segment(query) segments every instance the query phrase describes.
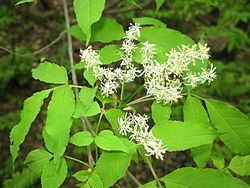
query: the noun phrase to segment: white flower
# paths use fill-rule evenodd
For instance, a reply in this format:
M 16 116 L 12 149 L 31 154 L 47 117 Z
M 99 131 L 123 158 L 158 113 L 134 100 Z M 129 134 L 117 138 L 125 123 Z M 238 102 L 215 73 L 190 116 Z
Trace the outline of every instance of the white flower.
M 206 69 L 202 68 L 202 72 L 198 74 L 194 73 L 188 73 L 188 75 L 187 76 L 183 78 L 185 82 L 183 83 L 186 85 L 190 86 L 194 88 L 201 84 L 203 84 L 207 82 L 209 84 L 216 79 L 216 71 L 215 73 L 216 68 L 212 66 L 214 65 L 212 63 L 210 69 Z
M 100 55 L 93 50 L 91 46 L 84 50 L 80 50 L 81 54 L 80 55 L 82 61 L 86 62 L 86 67 L 87 69 L 91 68 L 95 77 L 99 80 L 102 94 L 106 96 L 117 92 L 122 84 L 132 82 L 138 77 L 143 75 L 145 81 L 144 86 L 147 91 L 147 95 L 152 96 L 156 99 L 157 102 L 163 102 L 164 104 L 172 102 L 177 102 L 182 96 L 182 91 L 184 86 L 190 86 L 194 88 L 201 84 L 207 83 L 209 84 L 216 78 L 215 69 L 212 64 L 211 69 L 204 69 L 199 73 L 193 73 L 190 69 L 190 64 L 194 65 L 198 61 L 203 63 L 210 57 L 208 53 L 209 49 L 206 44 L 182 45 L 172 49 L 166 54 L 167 58 L 166 62 L 159 63 L 155 58 L 156 52 L 156 45 L 148 42 L 142 43 L 142 48 L 140 49 L 141 57 L 141 63 L 143 66 L 143 70 L 139 70 L 133 63 L 133 55 L 134 51 L 137 47 L 135 42 L 140 36 L 140 32 L 141 26 L 137 24 L 130 26 L 123 41 L 121 49 L 124 52 L 122 56 L 120 65 L 116 68 L 106 68 L 101 66 Z
M 202 84 L 206 82 L 208 82 L 208 84 L 209 84 L 216 79 L 217 75 L 216 77 L 216 71 L 215 73 L 216 68 L 215 66 L 214 68 L 212 63 L 210 69 L 202 69 L 201 77 L 202 79 Z
M 157 45 L 153 44 L 152 44 L 147 41 L 148 42 L 144 42 L 143 44 L 143 48 L 142 46 L 141 51 L 143 57 L 142 62 L 143 65 L 150 64 L 151 64 L 154 59 L 153 60 L 155 53 L 156 55 L 156 50 L 155 46 Z
M 147 125 L 148 118 L 146 115 L 134 114 L 127 114 L 127 112 L 123 118 L 118 118 L 119 129 L 118 129 L 120 134 L 126 136 L 130 134 L 130 139 L 137 142 L 142 145 L 147 153 L 147 155 L 153 155 L 158 159 L 164 160 L 163 159 L 165 151 L 166 153 L 166 148 L 163 144 L 162 140 L 160 139 L 155 138 L 149 128 L 148 123 Z
M 128 133 L 131 133 L 133 128 L 132 129 L 133 123 L 130 118 L 130 116 L 129 118 L 127 112 L 124 117 L 125 118 L 118 118 L 118 123 L 120 127 L 119 128 L 119 134 L 127 136 Z
M 102 95 L 107 96 L 116 92 L 120 85 L 119 80 L 117 77 L 117 75 L 114 70 L 113 68 L 105 68 L 99 67 L 95 69 L 94 70 L 94 76 L 99 79 L 101 83 L 101 87 Z
M 94 68 L 102 64 L 99 58 L 99 54 L 91 48 L 93 47 L 91 46 L 88 47 L 88 48 L 84 50 L 80 49 L 80 57 L 82 61 L 86 62 L 86 67 L 87 69 L 92 68 Z
M 139 36 L 140 38 L 140 32 L 141 26 L 139 24 L 135 23 L 135 25 L 133 25 L 131 24 L 128 31 L 126 31 L 126 36 L 125 38 L 132 40 L 136 40 Z
M 188 74 L 185 78 L 184 76 L 185 84 L 185 85 L 190 86 L 193 88 L 197 87 L 200 83 L 201 81 L 201 80 L 200 76 L 195 73 L 192 73 Z
M 209 58 L 210 57 L 208 53 L 209 49 L 206 44 L 204 45 L 200 44 L 196 44 L 190 47 L 187 45 L 182 45 L 179 47 L 178 45 L 177 49 L 174 48 L 170 50 L 170 52 L 166 54 L 167 58 L 168 56 L 167 65 L 170 72 L 176 74 L 174 75 L 180 76 L 184 71 L 188 70 L 188 65 L 192 63 L 194 65 L 197 60 L 201 60 L 203 61 Z
M 144 147 L 146 151 L 148 156 L 153 155 L 158 159 L 159 159 L 163 160 L 164 156 L 164 155 L 166 152 L 166 146 L 164 146 L 162 141 L 161 139 L 157 139 L 153 137 L 152 133 L 150 131 L 149 136 L 149 137 L 144 144 Z

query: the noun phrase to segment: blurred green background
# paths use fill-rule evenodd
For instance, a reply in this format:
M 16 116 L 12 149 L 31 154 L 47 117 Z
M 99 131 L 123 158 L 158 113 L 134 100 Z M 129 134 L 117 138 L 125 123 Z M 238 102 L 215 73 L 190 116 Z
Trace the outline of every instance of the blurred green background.
M 22 107 L 22 102 L 34 92 L 47 87 L 31 78 L 31 68 L 36 66 L 42 60 L 47 59 L 67 67 L 69 71 L 69 66 L 66 35 L 61 36 L 60 33 L 65 30 L 65 25 L 62 0 L 37 0 L 32 3 L 24 4 L 20 6 L 15 6 L 15 0 L 0 0 L 0 7 L 0 124 L 0 187 L 8 188 L 14 185 L 18 188 L 27 187 L 39 187 L 39 182 L 37 185 L 37 177 L 33 176 L 29 170 L 25 168 L 22 162 L 28 152 L 33 148 L 42 146 L 41 133 L 42 125 L 44 120 L 42 113 L 36 121 L 37 126 L 32 128 L 31 132 L 26 139 L 28 141 L 22 147 L 22 154 L 18 161 L 16 170 L 14 172 L 9 152 L 9 132 L 12 127 L 19 119 L 19 114 Z M 154 17 L 166 23 L 167 27 L 178 30 L 188 35 L 197 42 L 202 36 L 211 49 L 210 54 L 215 66 L 217 67 L 217 80 L 207 87 L 200 89 L 199 93 L 208 98 L 215 98 L 230 103 L 238 108 L 248 115 L 250 115 L 250 47 L 250 26 L 249 22 L 250 14 L 250 3 L 246 0 L 189 0 L 185 1 L 181 0 L 166 0 L 158 12 L 156 12 L 156 6 L 154 0 L 133 1 L 135 0 L 108 0 L 106 6 L 104 15 L 115 20 L 126 27 L 132 22 L 132 17 Z M 171 166 L 171 163 L 179 163 L 174 160 L 167 161 L 170 169 L 190 163 L 190 159 L 186 159 L 185 154 L 178 156 L 174 156 L 181 158 L 181 164 L 175 164 Z M 79 48 L 83 47 L 83 44 L 76 40 L 73 41 L 75 61 L 79 60 L 78 56 Z M 71 0 L 68 3 L 72 25 L 76 22 Z M 177 118 L 181 116 L 182 110 L 180 105 L 176 103 L 173 116 Z M 69 179 L 63 186 L 69 188 L 73 180 Z M 147 171 L 145 174 L 138 179 L 147 179 Z M 74 150 L 73 152 L 80 155 L 81 151 Z M 135 169 L 135 171 L 141 171 L 141 169 Z

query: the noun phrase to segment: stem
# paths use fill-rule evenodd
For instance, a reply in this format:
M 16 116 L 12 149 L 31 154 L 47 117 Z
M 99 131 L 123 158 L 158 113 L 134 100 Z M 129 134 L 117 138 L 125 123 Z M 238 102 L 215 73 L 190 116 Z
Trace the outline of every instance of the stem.
M 71 73 L 72 77 L 73 84 L 75 85 L 75 93 L 77 99 L 79 99 L 79 95 L 78 88 L 76 88 L 76 86 L 78 86 L 77 78 L 76 73 L 74 69 L 73 49 L 72 44 L 72 39 L 69 33 L 67 32 L 67 38 L 68 42 L 68 52 L 69 56 L 70 64 L 72 71 Z M 68 12 L 67 4 L 66 0 L 62 0 L 64 9 L 65 24 L 66 28 L 67 31 L 70 29 L 69 15 Z M 91 151 L 91 147 L 89 146 L 87 146 L 87 148 L 89 164 L 94 165 L 94 160 Z M 89 122 L 88 122 L 87 118 L 81 118 L 82 124 L 83 124 L 83 128 L 85 131 L 87 130 L 86 125 L 88 125 Z
M 99 118 L 96 128 L 95 135 L 97 135 L 99 130 L 100 125 L 104 112 L 105 108 L 105 104 L 103 104 L 102 110 L 100 115 Z M 95 149 L 96 161 L 98 160 L 98 149 L 95 145 Z
M 150 101 L 150 100 L 154 100 L 154 98 L 149 96 L 145 96 L 143 97 L 142 97 L 127 104 L 126 106 L 129 106 L 143 102 Z
M 127 171 L 127 174 L 133 181 L 138 187 L 142 186 L 142 185 L 133 174 L 129 171 Z
M 68 85 L 74 88 L 80 88 L 80 89 L 85 87 L 77 85 L 76 85 Z
M 95 132 L 97 136 L 99 129 L 100 125 L 105 109 L 105 105 L 103 104 L 102 110 L 100 115 L 99 118 L 96 129 L 96 132 Z
M 68 48 L 68 52 L 69 56 L 70 64 L 72 71 L 72 80 L 74 85 L 78 85 L 75 69 L 74 71 L 74 64 L 73 53 L 72 40 L 71 35 L 67 32 Z M 66 30 L 68 31 L 70 28 L 69 16 L 68 11 L 67 4 L 66 0 L 61 0 L 63 1 L 64 11 L 65 22 Z M 78 91 L 79 90 L 75 89 L 75 93 L 78 98 Z
M 123 81 L 121 89 L 121 93 L 120 100 L 122 101 L 123 100 L 124 88 L 124 83 Z
M 79 163 L 84 165 L 89 168 L 91 167 L 89 164 L 78 159 L 65 155 L 64 156 L 65 158 Z
M 146 159 L 147 163 L 154 178 L 158 184 L 160 188 L 162 188 L 161 182 L 160 181 L 151 163 L 150 164 L 150 160 L 149 162 L 147 157 Z

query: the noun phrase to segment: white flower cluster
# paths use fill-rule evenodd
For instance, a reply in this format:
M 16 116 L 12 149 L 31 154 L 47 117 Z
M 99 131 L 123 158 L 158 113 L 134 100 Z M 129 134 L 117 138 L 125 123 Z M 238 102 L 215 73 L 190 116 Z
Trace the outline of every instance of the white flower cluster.
M 153 155 L 158 159 L 164 160 L 163 159 L 165 151 L 166 153 L 166 148 L 163 144 L 162 140 L 154 137 L 152 133 L 149 129 L 149 127 L 147 123 L 148 119 L 149 118 L 145 115 L 135 114 L 128 114 L 126 113 L 125 117 L 121 118 L 118 118 L 119 130 L 120 134 L 125 136 L 129 135 L 130 139 L 137 142 L 143 146 L 146 151 L 148 156 Z
M 80 56 L 82 61 L 86 62 L 86 67 L 87 69 L 91 68 L 95 77 L 102 83 L 100 87 L 103 95 L 106 96 L 117 92 L 117 90 L 122 84 L 134 81 L 135 78 L 144 75 L 145 84 L 144 84 L 147 91 L 147 95 L 154 96 L 157 101 L 165 104 L 171 102 L 177 102 L 182 96 L 182 91 L 184 86 L 190 86 L 194 88 L 201 84 L 207 83 L 209 84 L 216 78 L 215 69 L 212 64 L 210 69 L 203 69 L 198 73 L 193 72 L 190 70 L 190 66 L 194 66 L 198 60 L 203 64 L 210 57 L 208 53 L 209 49 L 206 44 L 195 44 L 191 46 L 187 45 L 182 45 L 176 48 L 171 49 L 169 53 L 166 54 L 167 58 L 166 62 L 158 62 L 155 57 L 156 53 L 156 45 L 144 41 L 143 46 L 140 50 L 142 56 L 141 63 L 144 69 L 143 71 L 134 66 L 133 61 L 133 52 L 137 47 L 134 41 L 140 37 L 140 31 L 141 27 L 137 24 L 130 26 L 128 31 L 126 31 L 126 35 L 122 44 L 121 50 L 124 52 L 121 58 L 120 66 L 116 68 L 106 68 L 101 66 L 102 62 L 100 61 L 99 54 L 93 50 L 91 46 L 84 50 L 80 50 L 81 54 Z
M 173 101 L 177 102 L 179 98 L 182 98 L 182 90 L 184 85 L 189 85 L 195 87 L 200 84 L 204 84 L 206 82 L 210 83 L 212 81 L 216 78 L 215 69 L 212 64 L 211 69 L 202 69 L 202 71 L 199 75 L 191 72 L 188 67 L 191 64 L 195 65 L 196 61 L 200 60 L 203 62 L 209 58 L 209 54 L 208 53 L 209 49 L 206 45 L 196 44 L 190 47 L 185 45 L 180 46 L 176 49 L 171 49 L 169 53 L 165 55 L 168 57 L 168 58 L 166 63 L 161 64 L 155 60 L 156 49 L 154 44 L 151 44 L 146 41 L 141 49 L 142 57 L 141 62 L 144 68 L 145 87 L 147 90 L 147 95 L 153 95 L 157 101 L 162 102 L 165 104 Z
M 184 79 L 186 82 L 184 82 L 184 84 L 192 87 L 193 88 L 197 87 L 198 85 L 203 84 L 207 82 L 209 84 L 214 80 L 216 79 L 216 74 L 215 72 L 216 68 L 212 66 L 214 65 L 212 63 L 210 69 L 206 69 L 202 68 L 202 72 L 197 74 L 195 73 L 191 73 L 187 75 Z
M 141 71 L 135 67 L 132 63 L 133 62 L 132 55 L 133 52 L 136 47 L 134 40 L 136 40 L 140 35 L 140 26 L 136 24 L 137 25 L 131 25 L 126 33 L 126 36 L 123 42 L 121 50 L 122 49 L 124 53 L 125 54 L 121 57 L 122 61 L 120 67 L 114 68 L 107 68 L 101 67 L 102 63 L 100 60 L 99 54 L 93 50 L 91 46 L 84 50 L 80 49 L 80 57 L 82 61 L 86 62 L 86 68 L 89 69 L 89 68 L 93 69 L 93 73 L 96 79 L 97 78 L 101 83 L 101 90 L 103 95 L 106 96 L 115 93 L 120 86 L 121 84 L 131 82 L 137 77 L 140 76 Z

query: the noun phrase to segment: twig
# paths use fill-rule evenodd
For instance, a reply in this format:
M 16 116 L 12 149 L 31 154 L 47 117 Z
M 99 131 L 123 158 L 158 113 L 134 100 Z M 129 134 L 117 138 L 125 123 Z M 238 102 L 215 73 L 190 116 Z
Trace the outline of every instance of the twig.
M 74 71 L 74 66 L 73 53 L 72 40 L 71 35 L 67 32 L 68 47 L 68 51 L 70 62 L 72 72 L 71 76 L 72 74 L 72 80 L 74 85 L 78 85 L 76 74 L 75 69 Z M 63 1 L 64 9 L 64 13 L 66 28 L 66 30 L 69 30 L 70 28 L 69 18 L 67 5 L 66 0 L 61 0 Z M 76 92 L 77 98 L 78 96 L 78 92 Z
M 72 44 L 72 39 L 69 33 L 67 31 L 68 48 L 68 52 L 70 61 L 70 65 L 72 70 L 71 74 L 72 76 L 72 80 L 74 85 L 78 85 L 76 73 L 74 69 L 73 49 Z M 66 30 L 69 30 L 70 27 L 69 18 L 68 10 L 66 0 L 62 0 L 64 8 L 64 13 L 66 28 Z M 93 166 L 94 165 L 94 161 L 91 150 L 90 146 L 87 146 L 87 148 L 89 164 Z M 82 124 L 83 124 L 83 128 L 85 131 L 87 130 L 86 125 L 90 124 L 89 123 L 87 119 L 88 118 L 81 118 Z M 78 87 L 77 89 L 75 86 L 74 90 L 75 89 L 76 98 L 78 99 L 79 97 Z
M 151 172 L 153 176 L 160 188 L 162 188 L 161 182 L 160 181 L 152 165 L 148 159 L 146 157 L 146 160 L 150 169 Z
M 133 174 L 129 171 L 127 171 L 127 175 L 132 179 L 135 184 L 139 187 L 142 185 Z
M 35 55 L 40 53 L 45 50 L 49 48 L 56 43 L 64 36 L 65 32 L 66 31 L 62 31 L 58 37 L 56 38 L 51 42 L 45 46 L 38 50 L 31 53 L 23 54 L 19 54 L 12 51 L 2 46 L 0 46 L 0 50 L 1 49 L 9 53 L 17 56 L 24 57 Z

